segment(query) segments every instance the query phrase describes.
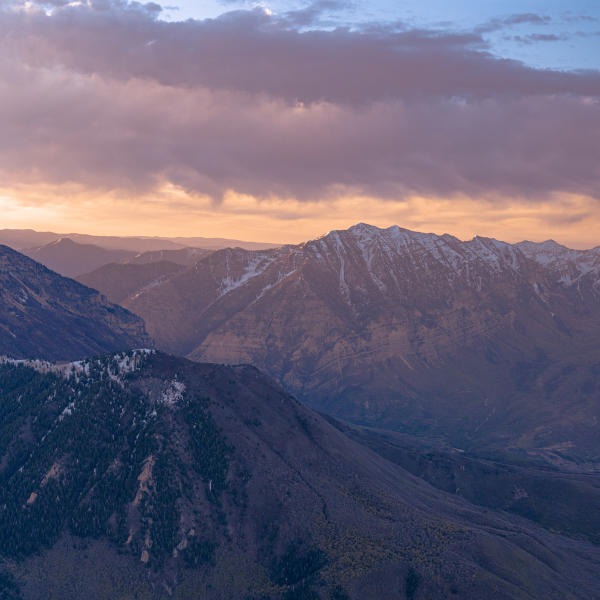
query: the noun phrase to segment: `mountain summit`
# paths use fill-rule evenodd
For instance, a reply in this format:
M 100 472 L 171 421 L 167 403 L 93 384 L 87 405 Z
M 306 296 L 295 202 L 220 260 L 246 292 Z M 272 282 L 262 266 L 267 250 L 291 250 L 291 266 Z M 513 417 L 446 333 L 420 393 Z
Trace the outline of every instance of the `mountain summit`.
M 222 249 L 128 298 L 123 305 L 142 317 L 160 348 L 195 359 L 230 363 L 249 362 L 260 367 L 317 408 L 353 421 L 442 437 L 456 447 L 533 452 L 555 462 L 565 454 L 600 461 L 593 425 L 597 417 L 592 392 L 600 386 L 594 366 L 598 361 L 600 274 L 593 251 L 573 252 L 548 264 L 543 249 L 480 237 L 464 242 L 452 236 L 419 233 L 395 226 L 383 229 L 361 223 L 347 230 L 332 231 L 318 239 L 298 245 L 253 252 L 240 249 Z M 564 400 L 579 388 L 585 390 L 569 408 L 569 419 L 563 418 Z

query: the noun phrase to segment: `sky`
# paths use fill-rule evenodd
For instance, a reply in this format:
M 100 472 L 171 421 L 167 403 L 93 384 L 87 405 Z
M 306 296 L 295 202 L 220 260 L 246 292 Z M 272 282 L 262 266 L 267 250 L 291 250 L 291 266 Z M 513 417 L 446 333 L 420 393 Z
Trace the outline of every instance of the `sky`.
M 557 1 L 442 0 L 349 2 L 338 0 L 254 2 L 176 0 L 164 6 L 119 0 L 47 1 L 0 0 L 0 227 L 116 235 L 212 236 L 274 242 L 298 242 L 359 222 L 453 234 L 465 240 L 481 234 L 508 241 L 553 239 L 578 248 L 600 245 L 600 2 L 596 0 Z

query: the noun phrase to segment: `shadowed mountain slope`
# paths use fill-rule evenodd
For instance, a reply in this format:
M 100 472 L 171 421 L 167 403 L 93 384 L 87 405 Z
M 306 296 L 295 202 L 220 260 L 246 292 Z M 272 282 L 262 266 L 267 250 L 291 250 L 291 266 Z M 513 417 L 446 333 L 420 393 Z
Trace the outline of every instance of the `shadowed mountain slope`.
M 66 599 L 86 597 L 307 599 L 328 598 L 377 599 L 386 597 L 435 600 L 444 598 L 561 599 L 591 598 L 600 586 L 600 549 L 587 543 L 550 534 L 514 516 L 485 512 L 435 489 L 357 443 L 290 396 L 253 367 L 198 364 L 145 350 L 65 364 L 4 362 L 0 367 L 0 384 L 4 392 L 0 439 L 0 544 L 5 573 L 26 600 L 53 597 Z
M 5 246 L 0 246 L 0 353 L 20 358 L 31 357 L 60 360 L 82 358 L 94 353 L 127 349 L 149 344 L 150 340 L 146 333 L 142 320 L 120 306 L 110 303 L 96 291 L 68 278 L 63 277 L 25 256 Z
M 441 490 L 458 495 L 478 505 L 513 513 L 534 521 L 551 530 L 600 544 L 600 474 L 585 472 L 563 472 L 540 461 L 529 460 L 512 463 L 487 460 L 429 440 L 387 430 L 379 430 L 346 425 L 327 417 L 347 435 L 365 445 Z

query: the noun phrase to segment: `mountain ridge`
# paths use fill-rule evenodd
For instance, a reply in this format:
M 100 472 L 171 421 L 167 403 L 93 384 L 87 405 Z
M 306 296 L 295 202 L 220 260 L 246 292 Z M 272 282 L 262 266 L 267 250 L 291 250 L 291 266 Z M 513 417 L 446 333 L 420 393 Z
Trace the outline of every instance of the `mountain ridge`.
M 590 400 L 599 383 L 595 365 L 600 363 L 596 341 L 600 331 L 600 262 L 596 268 L 595 251 L 574 251 L 588 270 L 561 263 L 556 267 L 529 256 L 518 246 L 478 236 L 464 243 L 450 235 L 421 234 L 395 226 L 383 229 L 361 223 L 347 230 L 337 230 L 302 244 L 261 251 L 219 250 L 124 303 L 127 308 L 142 316 L 160 348 L 195 359 L 229 363 L 250 362 L 262 368 L 315 408 L 355 422 L 392 428 L 401 427 L 432 436 L 445 431 L 459 448 L 483 444 L 518 452 L 541 452 L 554 462 L 564 451 L 598 463 L 600 450 L 593 442 L 593 425 L 600 417 Z M 567 419 L 559 401 L 581 386 L 586 392 L 577 396 L 579 404 Z M 534 435 L 536 413 L 543 414 L 546 424 Z M 520 426 L 508 425 L 520 413 Z M 564 268 L 571 269 L 572 276 L 564 277 Z
M 109 236 L 73 233 L 38 232 L 32 229 L 0 229 L 0 242 L 13 248 L 19 250 L 45 245 L 61 238 L 69 238 L 78 243 L 98 245 L 107 249 L 127 250 L 138 252 L 181 249 L 187 247 L 201 247 L 204 243 L 207 249 L 214 249 L 232 246 L 244 246 L 248 248 L 276 247 L 280 244 L 256 242 L 248 242 L 241 240 L 222 238 L 196 237 L 125 236 Z

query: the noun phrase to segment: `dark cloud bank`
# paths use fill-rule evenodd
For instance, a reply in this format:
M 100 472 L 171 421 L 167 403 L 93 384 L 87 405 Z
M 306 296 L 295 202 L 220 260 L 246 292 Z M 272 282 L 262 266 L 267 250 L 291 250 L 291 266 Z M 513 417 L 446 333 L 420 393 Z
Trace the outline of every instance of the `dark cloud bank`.
M 227 188 L 250 194 L 316 199 L 347 190 L 394 199 L 409 194 L 546 199 L 554 193 L 574 193 L 600 197 L 600 72 L 568 72 L 535 69 L 490 55 L 480 32 L 453 34 L 386 26 L 325 31 L 298 29 L 316 16 L 292 14 L 272 17 L 261 11 L 233 11 L 213 20 L 170 23 L 159 20 L 160 6 L 101 1 L 88 6 L 74 6 L 55 0 L 28 12 L 6 2 L 0 4 L 0 175 L 6 184 L 21 182 L 78 183 L 95 188 L 134 191 L 148 190 L 165 180 L 219 199 Z

